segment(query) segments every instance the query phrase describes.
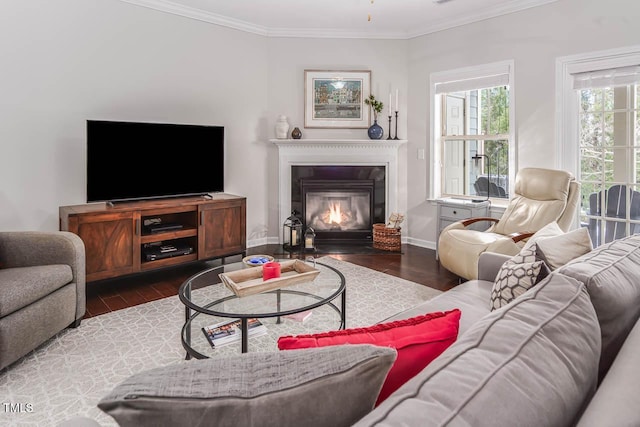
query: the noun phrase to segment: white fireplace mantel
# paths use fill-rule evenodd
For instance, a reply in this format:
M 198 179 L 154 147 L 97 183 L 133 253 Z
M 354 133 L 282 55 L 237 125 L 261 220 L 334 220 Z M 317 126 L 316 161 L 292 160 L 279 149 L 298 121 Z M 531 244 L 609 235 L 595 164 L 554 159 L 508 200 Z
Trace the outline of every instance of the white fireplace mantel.
M 385 166 L 386 174 L 386 218 L 392 212 L 398 212 L 398 189 L 399 175 L 398 154 L 399 148 L 408 140 L 377 140 L 329 139 L 273 139 L 269 141 L 277 146 L 279 154 L 279 216 L 281 225 L 291 214 L 291 166 L 298 165 L 381 166 Z

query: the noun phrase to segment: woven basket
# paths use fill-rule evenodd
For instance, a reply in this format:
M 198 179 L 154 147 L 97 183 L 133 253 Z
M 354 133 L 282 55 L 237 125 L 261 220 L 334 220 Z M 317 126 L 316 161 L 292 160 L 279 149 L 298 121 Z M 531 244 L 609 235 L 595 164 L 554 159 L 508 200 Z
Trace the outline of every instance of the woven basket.
M 373 224 L 373 247 L 378 249 L 390 251 L 401 251 L 401 228 L 387 228 L 385 224 L 379 223 L 377 224 Z

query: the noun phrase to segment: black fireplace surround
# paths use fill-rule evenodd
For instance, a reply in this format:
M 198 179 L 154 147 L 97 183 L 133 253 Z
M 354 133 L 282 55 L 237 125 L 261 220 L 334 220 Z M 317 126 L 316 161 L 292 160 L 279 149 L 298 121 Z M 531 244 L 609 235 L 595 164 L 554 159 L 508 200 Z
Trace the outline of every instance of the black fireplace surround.
M 377 223 L 384 223 L 386 214 L 385 175 L 386 171 L 384 166 L 336 166 L 314 165 L 293 165 L 291 171 L 291 207 L 303 224 L 304 230 L 310 226 L 314 229 L 317 241 L 348 244 L 367 243 L 372 241 L 372 224 Z

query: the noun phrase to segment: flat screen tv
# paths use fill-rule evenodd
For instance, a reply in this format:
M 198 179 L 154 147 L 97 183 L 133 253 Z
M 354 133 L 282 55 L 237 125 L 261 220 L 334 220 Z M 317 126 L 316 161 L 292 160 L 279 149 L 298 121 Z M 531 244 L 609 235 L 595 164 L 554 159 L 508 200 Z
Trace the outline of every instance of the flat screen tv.
M 224 127 L 199 125 L 87 120 L 87 202 L 136 200 L 205 194 L 224 191 Z

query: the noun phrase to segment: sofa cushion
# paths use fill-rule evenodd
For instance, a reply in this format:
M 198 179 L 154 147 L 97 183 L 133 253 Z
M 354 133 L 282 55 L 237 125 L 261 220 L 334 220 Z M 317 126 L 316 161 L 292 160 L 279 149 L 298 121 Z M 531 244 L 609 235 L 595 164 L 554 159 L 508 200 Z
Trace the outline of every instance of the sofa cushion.
M 587 228 L 579 228 L 577 229 L 557 236 L 546 238 L 542 238 L 536 241 L 538 258 L 544 261 L 552 271 L 566 264 L 570 261 L 589 252 L 593 249 L 591 239 Z
M 349 426 L 371 410 L 386 375 L 397 355 L 394 349 L 366 345 L 354 345 L 314 349 L 264 353 L 248 353 L 236 356 L 191 361 L 139 373 L 121 383 L 98 403 L 98 407 L 113 417 L 120 426 L 179 426 L 214 425 L 218 427 L 245 426 L 276 427 L 302 425 L 306 427 Z
M 595 389 L 600 348 L 600 333 L 596 314 L 583 284 L 573 279 L 556 274 L 551 275 L 510 304 L 492 312 L 473 326 L 439 357 L 355 425 L 360 426 L 417 426 L 424 427 L 449 425 L 464 426 L 563 426 L 572 424 Z
M 608 372 L 601 383 L 595 395 L 578 423 L 578 427 L 627 426 L 637 426 L 640 422 L 639 410 L 640 404 L 640 364 L 638 364 L 638 352 L 640 352 L 640 322 L 637 322 L 629 334 Z
M 380 403 L 403 384 L 419 372 L 457 339 L 460 311 L 456 309 L 448 312 L 436 312 L 408 319 L 378 324 L 365 328 L 355 328 L 316 334 L 281 337 L 278 341 L 278 348 L 282 350 L 331 346 L 346 344 L 370 344 L 387 347 L 395 348 L 398 353 L 397 359 L 388 374 L 376 403 Z
M 406 310 L 400 312 L 379 323 L 382 323 L 410 318 L 422 315 L 426 313 L 451 311 L 458 308 L 461 312 L 459 328 L 459 335 L 463 333 L 484 316 L 490 312 L 487 302 L 490 296 L 493 283 L 485 280 L 472 280 L 460 284 L 448 291 Z
M 2 285 L 2 293 L 0 296 L 0 317 L 3 317 L 23 308 L 59 289 L 73 280 L 72 271 L 70 265 L 40 265 L 42 266 L 21 267 L 0 269 L 0 282 Z
M 600 365 L 600 378 L 604 376 L 623 343 L 626 337 L 640 316 L 640 235 L 635 235 L 600 246 L 562 267 L 556 271 L 585 283 L 600 322 L 602 337 L 602 355 Z
M 491 294 L 490 302 L 491 310 L 497 309 L 513 301 L 537 283 L 539 279 L 547 275 L 548 271 L 543 261 L 536 261 L 536 243 L 523 249 L 516 255 L 502 265 L 496 277 Z

